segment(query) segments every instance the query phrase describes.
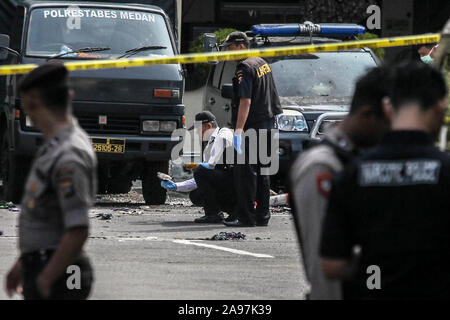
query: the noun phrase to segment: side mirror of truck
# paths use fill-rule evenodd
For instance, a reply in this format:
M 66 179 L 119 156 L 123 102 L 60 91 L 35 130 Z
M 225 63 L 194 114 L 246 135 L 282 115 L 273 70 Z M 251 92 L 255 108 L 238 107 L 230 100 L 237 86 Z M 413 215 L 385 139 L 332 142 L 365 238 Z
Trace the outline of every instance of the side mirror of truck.
M 0 60 L 2 61 L 7 59 L 8 57 L 10 41 L 10 37 L 8 35 L 4 34 L 0 34 Z
M 212 52 L 219 51 L 218 49 L 217 38 L 215 34 L 213 33 L 206 33 L 202 35 L 203 47 L 203 51 L 207 53 Z
M 221 96 L 224 98 L 228 99 L 232 99 L 233 97 L 233 85 L 231 84 L 223 84 L 221 88 Z

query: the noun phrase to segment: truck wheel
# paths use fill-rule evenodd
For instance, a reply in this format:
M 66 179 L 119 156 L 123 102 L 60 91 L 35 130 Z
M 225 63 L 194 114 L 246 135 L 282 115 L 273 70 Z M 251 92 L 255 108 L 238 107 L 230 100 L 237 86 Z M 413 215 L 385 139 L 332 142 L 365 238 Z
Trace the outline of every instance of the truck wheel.
M 99 171 L 98 174 L 98 187 L 97 194 L 106 194 L 107 192 L 107 187 L 108 179 L 106 175 Z
M 0 159 L 1 171 L 3 182 L 3 188 L 4 200 L 12 202 L 17 204 L 21 201 L 24 189 L 25 181 L 28 173 L 29 167 L 29 162 L 27 159 L 20 157 L 14 157 L 9 151 L 8 141 L 6 134 L 4 136 L 3 134 L 1 155 Z
M 108 194 L 126 194 L 130 191 L 132 187 L 132 183 L 130 180 L 124 179 L 117 179 L 111 178 L 108 182 L 107 190 Z
M 143 196 L 146 204 L 155 205 L 160 205 L 165 204 L 166 198 L 166 190 L 160 186 L 160 181 L 157 176 L 157 172 L 168 173 L 169 165 L 169 161 L 164 161 L 162 162 L 147 162 L 144 171 L 142 178 L 142 186 Z

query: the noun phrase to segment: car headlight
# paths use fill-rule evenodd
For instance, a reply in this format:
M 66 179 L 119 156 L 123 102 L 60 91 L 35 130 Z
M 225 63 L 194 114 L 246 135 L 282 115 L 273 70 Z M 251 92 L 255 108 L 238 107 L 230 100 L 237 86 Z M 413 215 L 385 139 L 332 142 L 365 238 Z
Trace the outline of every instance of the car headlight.
M 142 130 L 145 132 L 158 132 L 160 129 L 160 122 L 157 120 L 146 120 L 142 122 Z
M 34 126 L 31 120 L 28 115 L 27 115 L 25 119 L 25 126 L 28 127 L 34 127 Z
M 170 132 L 174 131 L 177 127 L 177 121 L 161 121 L 160 124 L 160 131 L 166 132 Z
M 303 114 L 299 113 L 297 114 L 283 114 L 277 115 L 277 119 L 278 129 L 281 131 L 289 131 L 304 132 L 308 132 L 308 126 Z

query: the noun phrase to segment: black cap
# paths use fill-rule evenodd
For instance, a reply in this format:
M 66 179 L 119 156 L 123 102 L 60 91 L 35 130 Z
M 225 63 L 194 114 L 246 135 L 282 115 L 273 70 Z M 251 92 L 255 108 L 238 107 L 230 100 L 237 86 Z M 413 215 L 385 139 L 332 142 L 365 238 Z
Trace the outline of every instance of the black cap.
M 225 40 L 220 46 L 221 47 L 227 47 L 232 44 L 244 44 L 248 47 L 250 42 L 249 38 L 247 36 L 244 32 L 236 31 L 230 33 Z
M 30 72 L 20 81 L 19 87 L 19 92 L 24 93 L 32 89 L 41 88 L 68 88 L 68 70 L 63 64 L 54 62 L 50 62 L 41 65 Z
M 198 113 L 195 117 L 195 122 L 200 121 L 203 123 L 208 123 L 216 120 L 216 117 L 209 111 L 205 111 Z M 187 130 L 193 130 L 195 125 L 193 125 Z

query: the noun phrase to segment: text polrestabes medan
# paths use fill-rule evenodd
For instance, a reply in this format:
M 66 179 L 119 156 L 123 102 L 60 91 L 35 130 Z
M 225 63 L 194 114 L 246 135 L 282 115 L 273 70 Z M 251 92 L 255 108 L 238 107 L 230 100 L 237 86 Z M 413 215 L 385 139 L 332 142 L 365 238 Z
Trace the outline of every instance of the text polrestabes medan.
M 441 165 L 440 161 L 422 159 L 424 160 L 385 161 L 378 161 L 368 162 L 361 164 L 359 175 L 359 184 L 362 186 L 399 186 L 425 184 L 437 184 L 439 181 L 439 176 Z
M 93 18 L 116 19 L 129 20 L 146 21 L 154 23 L 155 21 L 155 15 L 149 13 L 129 11 L 102 10 L 97 9 L 51 9 L 42 11 L 45 19 L 52 18 Z

